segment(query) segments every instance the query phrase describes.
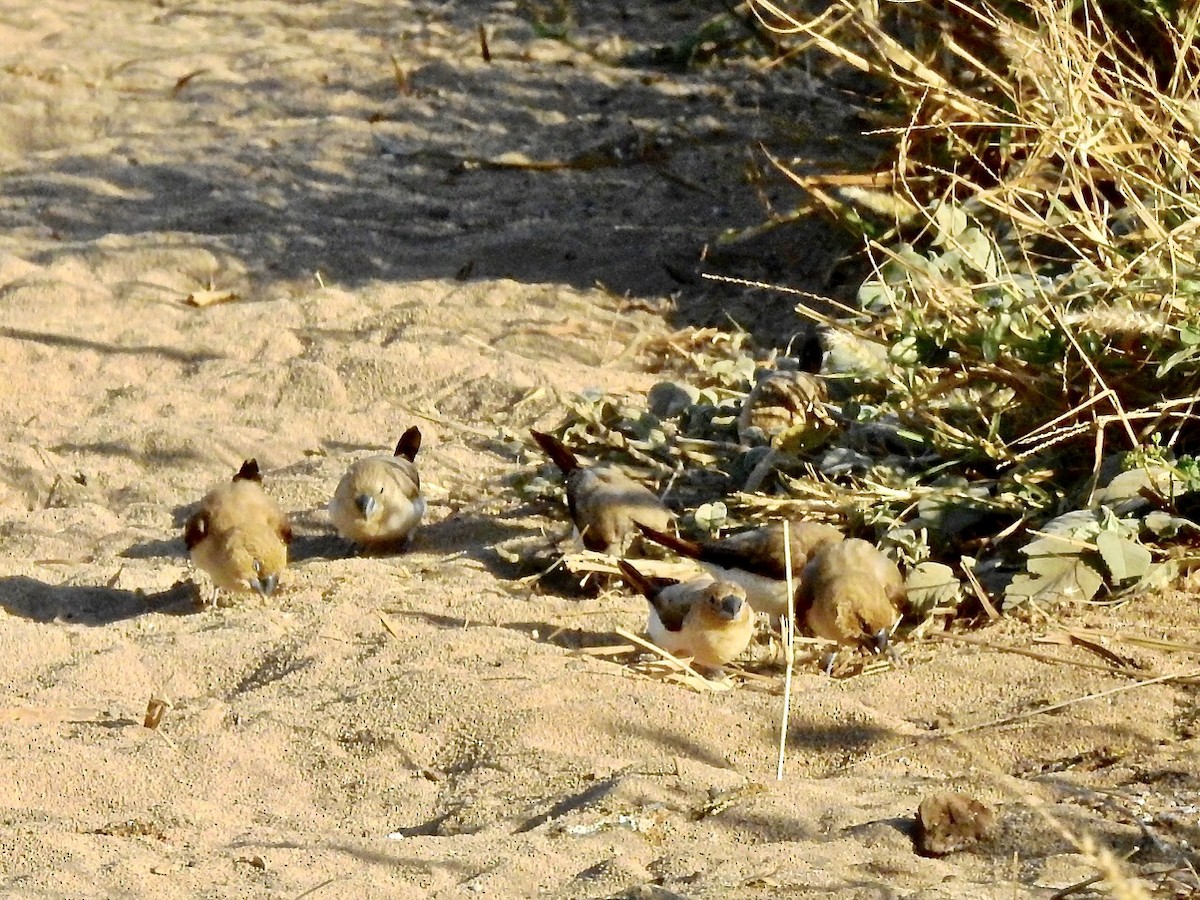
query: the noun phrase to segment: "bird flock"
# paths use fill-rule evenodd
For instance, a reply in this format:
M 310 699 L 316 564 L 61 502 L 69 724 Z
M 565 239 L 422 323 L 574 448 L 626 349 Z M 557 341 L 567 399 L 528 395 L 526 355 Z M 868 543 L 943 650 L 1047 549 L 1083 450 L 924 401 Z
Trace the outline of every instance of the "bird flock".
M 877 652 L 894 652 L 889 642 L 907 607 L 906 586 L 897 565 L 870 542 L 846 536 L 829 524 L 801 521 L 775 522 L 718 539 L 692 540 L 670 532 L 676 517 L 654 493 L 609 462 L 584 466 L 570 449 L 550 434 L 532 430 L 532 438 L 564 474 L 568 509 L 578 537 L 587 549 L 624 557 L 639 537 L 697 562 L 706 574 L 690 580 L 664 583 L 648 577 L 625 557 L 617 563 L 625 581 L 646 598 L 650 606 L 646 630 L 651 641 L 672 655 L 689 658 L 701 671 L 719 673 L 750 646 L 759 613 L 775 628 L 786 615 L 814 636 L 841 646 Z M 287 565 L 292 531 L 286 515 L 264 489 L 257 461 L 247 460 L 231 480 L 209 490 L 185 524 L 184 539 L 194 566 L 207 573 L 218 592 L 273 594 Z M 374 551 L 405 550 L 427 509 L 416 464 L 422 435 L 415 425 L 404 432 L 391 455 L 378 455 L 356 460 L 341 479 L 327 508 L 338 534 L 355 545 Z
M 286 515 L 264 489 L 257 460 L 246 460 L 231 481 L 217 486 L 207 493 L 185 524 L 184 539 L 193 565 L 207 573 L 218 592 L 272 594 L 286 566 L 293 533 Z M 339 535 L 354 544 L 374 550 L 406 548 L 426 509 L 415 460 L 421 444 L 421 433 L 415 425 L 403 433 L 392 455 L 375 455 L 354 462 L 341 479 L 327 508 Z

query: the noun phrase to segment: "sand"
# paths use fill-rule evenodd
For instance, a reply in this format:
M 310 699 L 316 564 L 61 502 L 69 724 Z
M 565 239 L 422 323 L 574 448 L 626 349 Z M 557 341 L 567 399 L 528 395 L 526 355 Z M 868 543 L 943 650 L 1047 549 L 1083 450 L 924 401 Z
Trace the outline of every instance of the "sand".
M 579 4 L 569 43 L 537 36 L 527 8 L 514 3 L 13 0 L 0 13 L 0 352 L 5 365 L 0 430 L 0 746 L 9 774 L 0 781 L 0 894 L 6 897 L 989 897 L 1042 897 L 1097 875 L 1097 848 L 1109 848 L 1152 886 L 1200 839 L 1195 686 L 1137 681 L 1197 666 L 1198 653 L 1106 641 L 1143 669 L 1121 674 L 1089 649 L 1036 642 L 1070 627 L 1193 643 L 1199 621 L 1194 595 L 1178 593 L 979 629 L 974 645 L 930 639 L 903 644 L 907 665 L 831 680 L 807 657 L 796 673 L 784 780 L 774 778 L 781 706 L 779 668 L 763 657 L 729 692 L 699 692 L 644 676 L 622 658 L 580 652 L 644 627 L 644 602 L 626 591 L 590 592 L 521 581 L 494 546 L 562 532 L 564 510 L 521 503 L 505 480 L 529 465 L 528 427 L 554 427 L 566 399 L 587 388 L 638 396 L 656 381 L 637 353 L 640 338 L 736 319 L 769 348 L 801 329 L 787 299 L 720 289 L 696 278 L 706 243 L 710 269 L 838 292 L 844 239 L 817 221 L 754 241 L 718 245 L 718 234 L 762 222 L 766 200 L 783 209 L 796 198 L 753 149 L 757 142 L 812 166 L 869 166 L 873 145 L 856 137 L 853 104 L 799 68 L 769 73 L 741 64 L 687 72 L 610 61 L 685 37 L 720 3 Z M 276 596 L 200 610 L 180 528 L 194 502 L 251 456 L 297 527 L 293 561 Z M 357 557 L 333 533 L 324 506 L 350 460 L 389 448 L 407 425 L 419 424 L 429 517 L 407 554 Z M 914 815 L 922 798 L 961 790 L 994 807 L 998 833 L 989 843 L 935 859 L 914 853 Z M 141 724 L 153 697 L 170 701 L 157 730 Z M 1045 714 L 1039 708 L 1119 689 Z M 229 301 L 190 307 L 188 296 Z M 480 24 L 493 58 L 481 59 Z

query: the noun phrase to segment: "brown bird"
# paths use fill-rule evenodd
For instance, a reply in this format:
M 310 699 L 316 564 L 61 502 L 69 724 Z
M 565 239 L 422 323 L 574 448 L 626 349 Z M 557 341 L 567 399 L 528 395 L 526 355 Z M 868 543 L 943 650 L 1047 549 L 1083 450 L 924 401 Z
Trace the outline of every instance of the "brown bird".
M 845 645 L 869 648 L 876 652 L 888 650 L 891 633 L 899 621 L 907 601 L 907 593 L 901 573 L 895 563 L 867 541 L 855 538 L 823 546 L 807 564 L 797 596 L 796 616 L 805 621 L 813 635 Z
M 789 610 L 782 522 L 776 521 L 763 526 L 716 540 L 695 541 L 677 537 L 642 526 L 641 531 L 645 536 L 683 556 L 696 560 L 715 580 L 735 582 L 743 587 L 751 607 L 776 619 Z M 836 527 L 821 523 L 789 521 L 789 530 L 793 588 L 800 584 L 806 563 L 820 547 L 843 541 L 843 535 Z
M 566 476 L 566 493 L 571 517 L 586 549 L 602 552 L 623 552 L 636 532 L 636 524 L 664 531 L 669 526 L 674 516 L 649 489 L 630 478 L 612 463 L 584 467 L 566 446 L 550 435 L 531 430 L 531 434 L 543 450 Z
M 716 581 L 705 578 L 659 587 L 626 561 L 619 560 L 619 568 L 630 584 L 647 598 L 651 606 L 647 626 L 648 635 L 654 643 L 675 656 L 691 657 L 699 667 L 718 671 L 744 651 L 752 638 L 754 629 L 754 614 L 743 589 L 735 583 Z
M 273 499 L 263 490 L 261 473 L 255 459 L 245 461 L 231 482 L 218 485 L 201 500 L 200 508 L 186 521 L 184 539 L 193 563 L 208 573 L 217 588 L 231 592 L 256 592 L 265 597 L 274 591 L 287 564 L 288 546 L 292 538 L 292 530 L 287 518 Z
M 399 439 L 393 455 L 377 455 L 358 460 L 351 465 L 340 481 L 328 506 L 330 517 L 341 536 L 354 543 L 372 548 L 401 545 L 410 540 L 426 509 L 426 503 L 420 491 L 420 482 L 415 460 L 421 445 L 421 432 L 413 425 Z

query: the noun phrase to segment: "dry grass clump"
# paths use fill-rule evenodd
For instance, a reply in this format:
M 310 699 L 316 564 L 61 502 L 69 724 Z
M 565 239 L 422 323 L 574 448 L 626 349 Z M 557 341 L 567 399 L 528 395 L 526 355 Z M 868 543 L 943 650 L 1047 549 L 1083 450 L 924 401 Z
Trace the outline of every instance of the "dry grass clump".
M 1152 554 L 1143 546 L 1193 530 L 1181 522 L 1181 497 L 1200 485 L 1189 448 L 1200 433 L 1196 407 L 1200 343 L 1200 193 L 1199 10 L 1132 2 L 1037 0 L 992 7 L 949 0 L 939 4 L 835 3 L 810 19 L 795 5 L 752 0 L 760 21 L 799 51 L 814 49 L 877 80 L 900 115 L 889 181 L 900 202 L 891 221 L 865 227 L 874 272 L 860 290 L 861 312 L 828 330 L 826 374 L 845 421 L 890 426 L 894 442 L 909 440 L 909 456 L 932 455 L 923 474 L 881 466 L 878 452 L 859 462 L 854 489 L 883 496 L 889 516 L 932 535 L 935 555 L 962 550 L 965 528 L 975 555 L 1028 545 L 1034 527 L 1046 531 L 1009 601 L 1058 594 L 1089 600 L 1104 586 L 1130 585 L 1150 573 Z M 819 177 L 795 177 L 846 224 L 861 225 L 871 212 L 822 188 Z M 808 502 L 824 492 L 811 481 L 786 492 Z M 1105 494 L 1114 475 L 1130 467 L 1146 470 Z M 1064 522 L 1062 515 L 1078 508 L 1087 512 Z
M 925 579 L 909 585 L 918 627 L 932 630 L 969 607 L 992 617 L 1013 609 L 1045 609 L 1064 602 L 1116 602 L 1199 564 L 1185 548 L 1200 536 L 1197 385 L 1200 380 L 1200 158 L 1200 9 L 1144 0 L 1027 0 L 997 5 L 834 0 L 809 16 L 795 3 L 747 0 L 783 64 L 804 54 L 854 68 L 885 96 L 867 111 L 896 139 L 889 170 L 853 177 L 787 174 L 829 213 L 861 233 L 873 267 L 854 308 L 798 309 L 821 327 L 825 353 L 818 373 L 805 352 L 756 354 L 741 334 L 688 330 L 643 345 L 643 354 L 665 379 L 645 398 L 580 397 L 560 430 L 568 443 L 593 456 L 622 459 L 690 516 L 682 520 L 688 530 L 720 531 L 738 519 L 789 516 L 828 521 L 880 542 Z M 1086 835 L 1070 835 L 1116 896 L 1148 896 L 1110 853 Z M 1152 677 L 1078 633 L 1070 642 L 1101 654 L 1102 662 L 1081 663 L 1139 679 L 1116 690 L 1195 678 L 1194 667 Z M 885 201 L 864 200 L 864 185 L 888 184 Z M 1015 651 L 1054 663 L 1066 660 L 1022 647 Z M 1007 716 L 965 730 L 1011 723 Z
M 878 453 L 858 461 L 857 487 L 895 516 L 892 535 L 918 557 L 927 549 L 957 564 L 975 590 L 994 591 L 1004 606 L 1078 600 L 1150 585 L 1192 563 L 1169 546 L 1196 542 L 1197 459 L 1200 322 L 1200 100 L 1200 7 L 1152 0 L 1042 0 L 982 5 L 952 0 L 931 4 L 834 1 L 817 17 L 769 0 L 749 0 L 761 22 L 799 49 L 813 48 L 886 84 L 892 104 L 903 110 L 889 181 L 899 199 L 893 220 L 863 229 L 874 272 L 860 290 L 861 313 L 829 331 L 826 375 L 839 379 L 839 414 L 859 424 L 885 423 L 933 456 L 925 470 L 888 478 Z M 1116 859 L 1085 834 L 1072 839 L 1096 864 L 1115 896 L 1149 896 Z M 849 205 L 811 178 L 794 177 L 834 214 L 855 226 L 871 214 L 861 204 Z M 807 503 L 822 492 L 813 485 L 843 477 L 796 479 L 784 492 Z M 992 582 L 976 577 L 990 553 Z
M 1159 42 L 1139 49 L 1130 36 L 1128 12 L 1116 23 L 1105 15 L 1106 4 L 1035 0 L 998 10 L 974 4 L 835 4 L 813 25 L 778 4 L 756 0 L 754 6 L 768 24 L 887 80 L 910 120 L 899 128 L 891 184 L 907 202 L 890 233 L 910 240 L 872 240 L 875 274 L 861 292 L 866 316 L 856 327 L 888 350 L 872 377 L 902 415 L 940 448 L 1001 463 L 1023 462 L 1050 447 L 1116 437 L 1123 449 L 1136 449 L 1162 429 L 1176 436 L 1194 431 L 1195 358 L 1200 354 L 1197 248 L 1200 225 L 1200 118 L 1197 13 L 1166 15 L 1147 3 L 1136 8 Z
M 820 373 L 811 372 L 811 353 L 755 355 L 740 334 L 682 332 L 644 348 L 652 364 L 669 377 L 645 400 L 579 397 L 564 428 L 566 441 L 592 455 L 624 457 L 676 505 L 695 510 L 692 525 L 714 532 L 731 524 L 739 505 L 755 516 L 789 514 L 832 521 L 885 542 L 912 566 L 932 558 L 953 566 L 972 605 L 988 613 L 1025 604 L 1116 599 L 1196 566 L 1196 558 L 1177 549 L 1200 536 L 1200 464 L 1191 449 L 1200 425 L 1200 267 L 1200 100 L 1200 10 L 1138 0 L 1031 0 L 994 7 L 951 0 L 930 4 L 837 1 L 810 18 L 797 5 L 755 0 L 748 5 L 780 54 L 776 65 L 806 53 L 858 70 L 875 85 L 875 116 L 889 122 L 896 149 L 889 170 L 857 183 L 890 183 L 892 217 L 883 221 L 870 211 L 885 204 L 852 202 L 834 177 L 792 176 L 845 225 L 861 229 L 873 266 L 855 309 L 799 310 L 820 324 L 826 353 Z

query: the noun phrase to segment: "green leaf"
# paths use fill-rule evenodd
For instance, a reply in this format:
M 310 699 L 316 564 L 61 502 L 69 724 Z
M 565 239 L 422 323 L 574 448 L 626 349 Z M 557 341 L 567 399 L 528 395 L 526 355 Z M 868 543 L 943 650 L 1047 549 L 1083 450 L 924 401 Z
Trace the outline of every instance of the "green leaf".
M 1152 564 L 1145 575 L 1129 588 L 1130 593 L 1138 593 L 1153 590 L 1164 590 L 1180 577 L 1180 565 L 1179 560 L 1169 560 Z
M 1050 546 L 1059 545 L 1064 548 L 1071 548 L 1070 542 L 1059 539 L 1057 536 L 1068 536 L 1083 540 L 1088 540 L 1100 531 L 1100 516 L 1097 511 L 1089 509 L 1071 511 L 1058 516 L 1044 523 L 1040 530 L 1049 535 L 1054 543 L 1046 546 L 1046 539 L 1035 541 L 1021 550 L 1027 555 L 1050 553 Z
M 893 286 L 880 281 L 868 281 L 863 283 L 858 292 L 858 301 L 863 308 L 875 310 L 882 310 L 896 305 L 898 299 L 896 291 Z
M 996 251 L 993 243 L 986 233 L 977 228 L 969 228 L 959 235 L 959 242 L 963 256 L 976 270 L 987 276 L 994 277 L 998 274 L 997 257 Z
M 1091 566 L 1076 556 L 1040 557 L 1037 562 L 1030 560 L 1030 573 L 1018 575 L 1005 590 L 1006 605 L 1033 601 L 1050 603 L 1087 601 L 1094 597 L 1104 582 L 1103 577 Z
M 1173 470 L 1166 466 L 1158 464 L 1138 466 L 1119 473 L 1097 492 L 1094 499 L 1098 503 L 1116 506 L 1128 501 L 1141 499 L 1145 490 L 1153 491 L 1165 497 L 1170 497 L 1182 493 L 1185 489 L 1183 483 L 1173 479 Z
M 1183 531 L 1189 530 L 1193 532 L 1200 531 L 1199 527 L 1192 521 L 1182 517 L 1174 516 L 1166 512 L 1155 510 L 1147 514 L 1143 521 L 1146 528 L 1159 539 L 1172 539 L 1176 537 Z
M 990 363 L 994 363 L 999 358 L 1003 334 L 997 334 L 995 329 L 989 329 L 983 336 L 981 342 L 981 349 L 985 362 Z
M 1104 579 L 1096 568 L 1081 558 L 1082 549 L 1076 544 L 1060 537 L 1050 536 L 1035 540 L 1021 550 L 1028 557 L 1027 572 L 1014 578 L 1005 591 L 1006 605 L 1035 601 L 1049 603 L 1089 601 L 1104 584 Z
M 1173 354 L 1159 366 L 1156 372 L 1156 377 L 1160 378 L 1167 374 L 1176 366 L 1183 362 L 1193 359 L 1200 352 L 1200 348 L 1193 346 L 1187 346 Z
M 927 561 L 919 564 L 911 569 L 905 582 L 910 606 L 914 617 L 919 620 L 924 619 L 936 609 L 945 609 L 956 610 L 961 602 L 963 594 L 962 585 L 950 567 L 940 563 Z
M 889 356 L 892 361 L 903 366 L 914 366 L 919 362 L 920 354 L 917 345 L 917 336 L 909 335 L 893 343 L 889 349 Z
M 934 211 L 932 217 L 937 233 L 932 240 L 933 246 L 941 246 L 958 237 L 968 228 L 969 222 L 967 215 L 959 206 L 949 203 L 942 203 Z
M 715 502 L 701 505 L 694 513 L 694 518 L 697 524 L 711 534 L 715 534 L 726 522 L 728 517 L 728 510 L 725 504 L 719 500 Z
M 1096 543 L 1113 582 L 1118 584 L 1127 580 L 1141 578 L 1149 571 L 1152 560 L 1150 550 L 1136 541 L 1122 537 L 1113 531 L 1104 531 L 1097 536 Z
M 934 267 L 930 259 L 922 255 L 911 244 L 903 243 L 892 249 L 893 258 L 888 260 L 880 269 L 880 273 L 886 283 L 895 285 L 911 283 L 914 276 L 931 271 Z

